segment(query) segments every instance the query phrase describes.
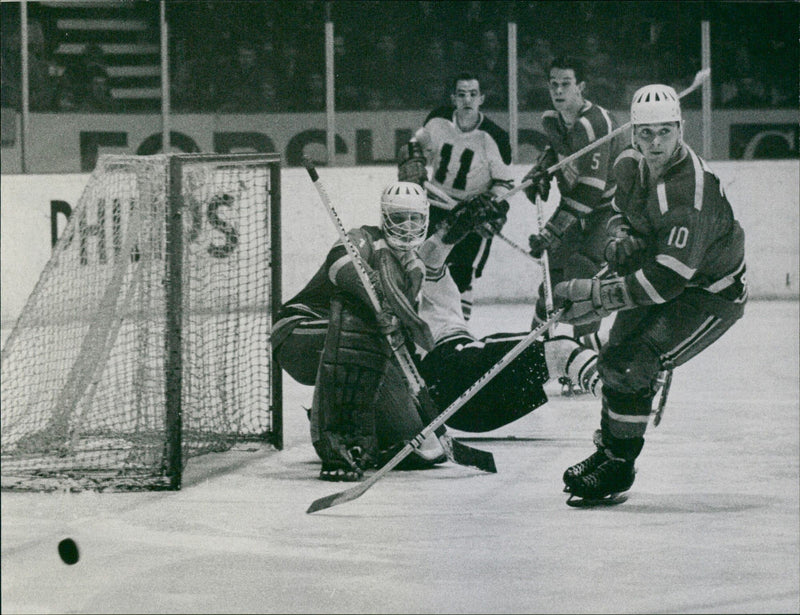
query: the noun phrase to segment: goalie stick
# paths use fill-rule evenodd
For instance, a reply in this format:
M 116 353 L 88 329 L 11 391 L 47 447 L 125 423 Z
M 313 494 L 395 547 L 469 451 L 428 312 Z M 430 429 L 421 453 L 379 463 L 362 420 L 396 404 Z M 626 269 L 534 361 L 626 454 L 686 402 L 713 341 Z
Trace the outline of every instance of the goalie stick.
M 362 495 L 387 473 L 397 465 L 416 448 L 420 445 L 423 440 L 440 426 L 476 394 L 501 371 L 552 326 L 558 321 L 564 311 L 564 307 L 555 312 L 547 321 L 532 331 L 518 343 L 491 368 L 457 398 L 438 416 L 408 443 L 391 459 L 371 476 L 355 486 L 349 489 L 317 499 L 307 509 L 307 514 L 312 513 L 354 500 Z
M 561 168 L 584 155 L 590 151 L 614 138 L 626 130 L 631 126 L 631 122 L 629 121 L 606 135 L 588 144 L 576 152 L 562 159 L 547 169 L 547 174 L 552 175 Z M 678 94 L 679 99 L 684 97 L 698 88 L 710 75 L 710 69 L 706 68 L 698 72 L 690 86 Z M 503 195 L 501 199 L 506 199 L 523 190 L 533 184 L 532 180 L 526 180 Z
M 341 240 L 354 265 L 355 269 L 376 313 L 380 313 L 382 308 L 375 290 L 366 272 L 363 261 L 349 238 L 325 188 L 322 184 L 313 163 L 309 157 L 303 156 L 303 163 L 331 219 L 336 227 Z M 429 415 L 435 414 L 438 410 L 405 345 L 397 347 L 387 335 L 387 341 L 403 373 L 412 393 L 422 408 L 426 409 Z M 493 473 L 497 471 L 492 452 L 480 450 L 459 442 L 444 433 L 439 439 L 449 460 L 456 464 L 474 467 L 483 471 Z

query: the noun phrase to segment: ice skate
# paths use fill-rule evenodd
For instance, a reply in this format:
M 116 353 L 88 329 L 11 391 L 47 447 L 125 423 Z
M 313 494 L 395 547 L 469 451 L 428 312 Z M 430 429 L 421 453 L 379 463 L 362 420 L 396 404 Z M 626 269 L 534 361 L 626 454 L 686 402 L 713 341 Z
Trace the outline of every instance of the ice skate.
M 359 446 L 353 446 L 346 449 L 340 449 L 341 459 L 337 459 L 323 460 L 319 478 L 321 480 L 333 482 L 354 482 L 359 481 L 363 478 L 365 461 L 362 448 Z
M 602 434 L 600 430 L 596 430 L 593 436 L 593 442 L 597 448 L 595 452 L 587 458 L 582 461 L 566 469 L 562 477 L 565 484 L 564 489 L 565 492 L 570 492 L 572 485 L 580 478 L 596 470 L 599 466 L 610 458 L 606 451 L 602 441 Z
M 562 376 L 557 380 L 561 386 L 561 396 L 574 398 L 586 395 L 587 391 L 585 391 L 578 386 L 567 376 Z
M 634 462 L 615 457 L 608 457 L 606 451 L 598 451 L 595 455 L 601 453 L 607 458 L 595 469 L 572 480 L 569 487 L 567 504 L 574 507 L 583 507 L 618 504 L 627 500 L 627 496 L 624 492 L 630 489 L 635 479 L 635 471 Z
M 319 477 L 320 480 L 332 482 L 356 482 L 361 480 L 364 473 L 334 462 L 323 462 Z

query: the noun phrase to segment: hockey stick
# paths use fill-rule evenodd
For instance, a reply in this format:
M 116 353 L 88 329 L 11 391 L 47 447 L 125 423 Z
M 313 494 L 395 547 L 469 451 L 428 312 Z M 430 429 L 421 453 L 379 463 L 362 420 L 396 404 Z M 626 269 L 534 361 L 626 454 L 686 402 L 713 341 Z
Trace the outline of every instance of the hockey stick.
M 503 357 L 455 400 L 438 416 L 408 443 L 391 459 L 366 480 L 346 490 L 317 499 L 309 507 L 306 512 L 311 513 L 338 505 L 358 498 L 403 460 L 407 456 L 429 435 L 473 397 L 501 371 L 544 333 L 551 326 L 556 323 L 563 313 L 565 308 L 561 308 L 554 313 L 549 320 L 529 333 L 526 337 L 521 340 Z
M 542 282 L 544 291 L 545 305 L 545 313 L 547 317 L 552 313 L 554 304 L 553 299 L 553 292 L 550 274 L 549 263 L 549 257 L 548 252 L 545 248 L 542 253 L 540 261 L 542 269 Z M 537 195 L 535 201 L 537 212 L 537 219 L 538 233 L 541 234 L 545 225 L 543 217 L 543 209 L 541 197 Z M 554 332 L 551 328 L 550 332 L 551 336 Z
M 427 181 L 424 184 L 424 188 L 429 192 L 433 194 L 445 204 L 449 206 L 446 208 L 452 210 L 458 202 L 438 187 Z M 493 235 L 497 237 L 517 251 L 523 254 L 528 258 L 533 260 L 539 264 L 540 260 L 535 258 L 530 252 L 507 237 L 500 232 L 496 232 L 492 230 Z
M 665 369 L 659 373 L 659 380 L 661 383 L 661 393 L 657 407 L 654 414 L 653 425 L 658 426 L 662 419 L 668 396 L 671 386 L 673 374 L 673 367 L 665 365 Z
M 349 237 L 337 213 L 325 188 L 322 184 L 314 165 L 310 158 L 303 156 L 303 163 L 331 219 L 336 227 L 341 240 L 351 260 L 376 314 L 382 311 L 381 303 L 368 276 L 362 259 Z M 433 410 L 439 412 L 405 345 L 396 347 L 387 334 L 386 339 L 403 373 L 413 395 L 420 405 L 430 415 L 434 414 Z M 492 453 L 473 448 L 461 443 L 447 435 L 443 435 L 438 437 L 450 461 L 462 465 L 474 467 L 486 472 L 497 472 Z
M 547 174 L 551 175 L 566 165 L 579 158 L 601 145 L 606 143 L 628 129 L 633 124 L 629 121 L 606 135 L 588 144 L 576 152 L 562 159 L 547 169 Z M 679 99 L 684 97 L 698 88 L 710 75 L 710 68 L 706 68 L 698 72 L 690 86 L 678 94 Z M 506 199 L 523 190 L 532 185 L 533 180 L 526 180 L 503 195 L 502 198 Z

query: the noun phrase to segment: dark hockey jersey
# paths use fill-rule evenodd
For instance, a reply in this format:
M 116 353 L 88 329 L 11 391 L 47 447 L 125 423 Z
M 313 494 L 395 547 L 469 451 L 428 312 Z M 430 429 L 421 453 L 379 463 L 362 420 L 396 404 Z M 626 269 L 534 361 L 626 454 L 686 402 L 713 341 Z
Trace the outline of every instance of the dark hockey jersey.
M 427 117 L 421 130 L 417 132 L 417 139 L 424 148 L 428 162 L 432 167 L 431 183 L 441 188 L 454 199 L 461 200 L 491 190 L 498 196 L 513 187 L 513 175 L 510 167 L 511 151 L 508 133 L 482 113 L 478 126 L 468 131 L 461 131 L 455 119 L 455 107 L 448 105 L 433 110 Z
M 353 265 L 342 242 L 338 240 L 330 250 L 325 261 L 304 288 L 282 306 L 278 315 L 279 319 L 297 315 L 310 316 L 317 318 L 328 318 L 330 313 L 330 301 L 335 294 L 343 291 L 337 285 L 338 274 L 345 266 L 354 272 Z M 375 270 L 379 269 L 378 261 L 382 252 L 387 253 L 390 261 L 396 263 L 397 271 L 395 278 L 398 286 L 409 302 L 415 304 L 418 300 L 421 286 L 425 273 L 424 265 L 415 252 L 409 252 L 407 262 L 401 263 L 384 239 L 381 229 L 374 226 L 364 226 L 348 231 L 348 236 L 366 264 Z M 343 289 L 347 292 L 352 289 Z
M 621 137 L 617 137 L 582 156 L 568 165 L 556 174 L 562 201 L 572 209 L 577 216 L 584 217 L 596 209 L 605 206 L 609 206 L 614 193 L 613 161 L 622 148 Z M 560 114 L 554 110 L 546 111 L 542 116 L 542 127 L 559 161 L 574 153 L 594 141 L 612 132 L 617 126 L 616 120 L 606 109 L 587 100 L 572 126 L 567 126 Z
M 744 302 L 747 296 L 744 251 L 744 232 L 735 217 L 719 179 L 690 147 L 683 144 L 673 158 L 673 162 L 659 178 L 652 180 L 643 155 L 631 146 L 619 155 L 614 165 L 617 188 L 613 207 L 621 213 L 635 232 L 647 239 L 647 255 L 639 269 L 624 277 L 633 300 L 640 305 L 663 303 L 675 297 L 687 287 L 700 287 L 731 301 Z

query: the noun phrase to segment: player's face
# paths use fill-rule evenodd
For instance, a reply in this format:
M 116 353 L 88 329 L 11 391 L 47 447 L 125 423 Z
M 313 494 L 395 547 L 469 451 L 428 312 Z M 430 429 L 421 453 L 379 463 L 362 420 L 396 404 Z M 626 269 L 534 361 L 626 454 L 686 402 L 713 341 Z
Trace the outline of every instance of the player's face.
M 635 126 L 634 133 L 634 141 L 644 156 L 651 169 L 657 172 L 663 170 L 678 146 L 681 137 L 680 126 L 679 122 L 668 122 L 670 123 L 644 124 Z
M 550 77 L 548 82 L 551 99 L 554 107 L 557 111 L 561 112 L 578 113 L 584 102 L 583 94 L 585 82 L 577 82 L 575 74 L 573 69 L 567 69 L 553 68 L 550 73 Z
M 462 119 L 476 117 L 480 108 L 484 101 L 484 96 L 480 91 L 480 86 L 478 80 L 459 80 L 456 84 L 455 92 L 452 96 L 452 101 L 457 110 L 457 112 Z

